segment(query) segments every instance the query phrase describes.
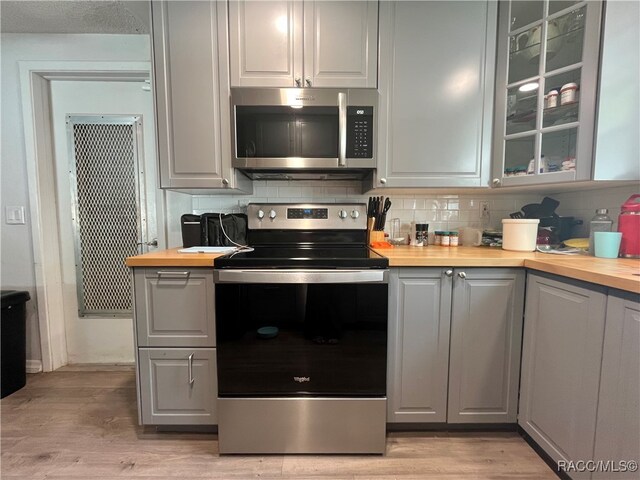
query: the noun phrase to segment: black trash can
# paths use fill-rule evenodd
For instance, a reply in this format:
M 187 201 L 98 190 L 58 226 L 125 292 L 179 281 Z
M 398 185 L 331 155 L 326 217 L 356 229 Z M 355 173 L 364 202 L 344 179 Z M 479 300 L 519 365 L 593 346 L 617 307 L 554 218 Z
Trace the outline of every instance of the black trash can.
M 1 391 L 0 398 L 4 398 L 25 386 L 26 380 L 26 303 L 30 298 L 29 293 L 24 291 L 1 290 L 1 316 L 0 335 L 1 339 L 0 362 L 0 375 Z

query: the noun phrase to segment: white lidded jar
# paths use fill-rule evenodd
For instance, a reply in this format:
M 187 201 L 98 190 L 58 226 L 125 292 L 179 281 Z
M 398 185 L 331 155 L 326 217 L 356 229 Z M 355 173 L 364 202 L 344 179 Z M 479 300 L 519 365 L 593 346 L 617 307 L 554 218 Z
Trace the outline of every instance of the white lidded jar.
M 502 249 L 513 251 L 535 251 L 536 247 L 537 235 L 539 219 L 502 219 L 503 231 L 503 236 Z

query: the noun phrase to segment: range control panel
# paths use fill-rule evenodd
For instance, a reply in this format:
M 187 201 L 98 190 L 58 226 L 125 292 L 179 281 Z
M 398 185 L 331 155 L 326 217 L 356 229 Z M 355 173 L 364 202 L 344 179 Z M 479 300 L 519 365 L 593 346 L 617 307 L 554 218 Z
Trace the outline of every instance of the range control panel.
M 373 158 L 373 106 L 347 106 L 347 149 L 346 154 L 347 158 Z
M 367 229 L 366 205 L 357 203 L 331 204 L 262 204 L 252 203 L 247 206 L 248 225 L 249 229 L 270 229 L 297 230 L 301 229 L 312 230 L 341 229 Z

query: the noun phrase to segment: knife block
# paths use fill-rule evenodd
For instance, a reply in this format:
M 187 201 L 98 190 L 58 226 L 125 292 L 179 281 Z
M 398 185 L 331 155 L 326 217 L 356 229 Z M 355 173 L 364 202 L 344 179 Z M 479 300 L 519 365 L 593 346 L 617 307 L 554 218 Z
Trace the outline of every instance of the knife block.
M 371 244 L 375 242 L 381 242 L 385 241 L 385 232 L 383 231 L 379 231 L 369 230 L 369 244 Z

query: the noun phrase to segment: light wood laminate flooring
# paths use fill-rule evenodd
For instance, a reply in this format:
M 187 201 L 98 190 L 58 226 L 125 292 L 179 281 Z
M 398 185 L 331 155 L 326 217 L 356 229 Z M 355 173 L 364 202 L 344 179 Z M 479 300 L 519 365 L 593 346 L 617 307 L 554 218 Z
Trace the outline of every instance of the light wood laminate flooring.
M 134 478 L 140 480 L 181 479 L 242 479 L 247 478 L 303 480 L 308 479 L 356 480 L 503 479 L 536 480 L 557 478 L 553 472 L 515 432 L 489 433 L 389 433 L 387 441 L 387 450 L 385 456 L 279 456 L 218 456 L 217 434 L 161 432 L 137 426 L 134 368 L 127 367 L 66 367 L 52 373 L 29 375 L 26 387 L 1 401 L 1 456 L 0 477 L 6 480 L 111 479 Z

